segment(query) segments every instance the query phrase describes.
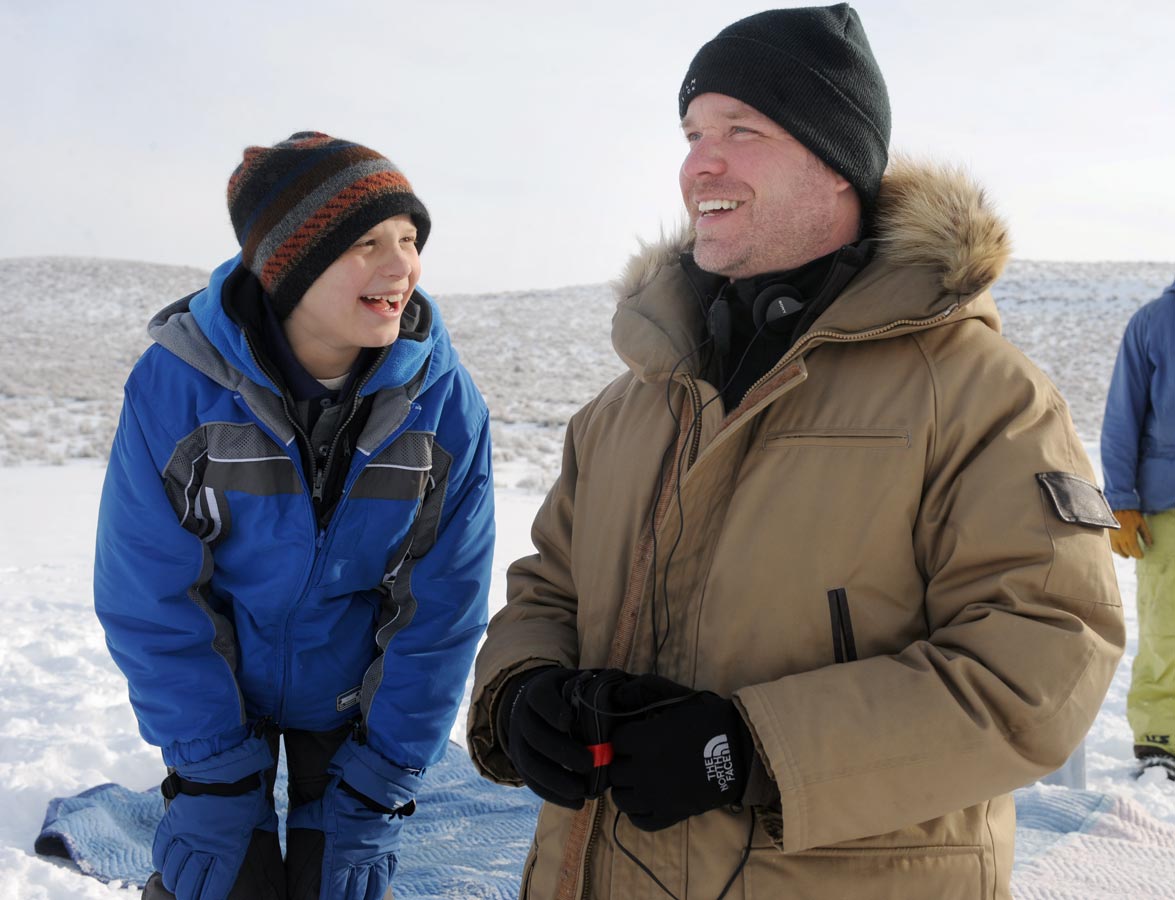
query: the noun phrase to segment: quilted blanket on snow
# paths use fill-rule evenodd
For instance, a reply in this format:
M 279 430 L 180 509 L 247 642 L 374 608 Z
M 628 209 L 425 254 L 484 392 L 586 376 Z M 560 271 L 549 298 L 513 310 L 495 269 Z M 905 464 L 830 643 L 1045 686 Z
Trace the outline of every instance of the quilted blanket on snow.
M 539 801 L 530 791 L 497 786 L 478 777 L 462 746 L 450 744 L 442 761 L 429 769 L 416 813 L 407 821 L 394 886 L 396 899 L 452 897 L 498 900 L 517 898 L 521 866 L 532 837 Z M 105 784 L 72 797 L 52 800 L 34 849 L 39 853 L 72 859 L 82 872 L 105 882 L 142 886 L 151 873 L 151 843 L 156 826 L 164 811 L 159 790 L 132 791 L 115 784 Z M 280 764 L 274 800 L 283 823 L 287 802 L 284 759 Z
M 1015 792 L 1018 822 L 1012 885 L 1016 900 L 1157 900 L 1175 897 L 1175 827 L 1156 819 L 1131 800 L 1097 792 L 1038 785 Z M 529 791 L 499 787 L 478 777 L 463 749 L 453 743 L 441 763 L 429 770 L 416 814 L 406 823 L 404 844 L 394 886 L 397 899 L 449 897 L 493 900 L 517 897 L 521 867 L 530 842 L 539 801 Z M 71 858 L 84 873 L 106 882 L 142 885 L 151 872 L 150 849 L 154 829 L 163 811 L 158 790 L 137 792 L 109 783 L 75 796 L 51 801 L 36 852 Z M 284 772 L 281 768 L 275 798 L 282 819 L 286 808 Z

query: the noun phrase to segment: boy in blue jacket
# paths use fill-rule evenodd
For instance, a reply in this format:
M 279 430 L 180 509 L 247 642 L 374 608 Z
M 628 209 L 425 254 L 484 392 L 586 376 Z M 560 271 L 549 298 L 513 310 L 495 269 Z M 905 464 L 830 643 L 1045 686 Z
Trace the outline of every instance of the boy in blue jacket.
M 1119 350 L 1107 399 L 1100 442 L 1106 497 L 1122 527 L 1109 533 L 1113 550 L 1121 556 L 1136 559 L 1139 639 L 1127 701 L 1127 715 L 1134 737 L 1134 752 L 1142 766 L 1164 766 L 1170 779 L 1175 780 L 1175 624 L 1175 287 L 1172 283 L 1159 298 L 1144 305 L 1130 318 Z
M 493 542 L 493 499 L 487 407 L 453 349 L 435 303 L 417 284 L 431 219 L 406 178 L 388 159 L 360 145 L 303 131 L 272 147 L 249 147 L 228 185 L 228 205 L 242 253 L 213 271 L 208 287 L 163 309 L 148 326 L 154 342 L 129 376 L 102 496 L 95 563 L 95 603 L 112 656 L 126 676 L 143 738 L 160 747 L 170 773 L 162 786 L 168 805 L 152 846 L 156 869 L 142 896 L 186 900 L 375 900 L 389 895 L 404 816 L 411 815 L 424 770 L 441 758 L 485 621 Z M 284 742 L 289 774 L 287 860 L 281 860 L 272 795 L 279 737 Z

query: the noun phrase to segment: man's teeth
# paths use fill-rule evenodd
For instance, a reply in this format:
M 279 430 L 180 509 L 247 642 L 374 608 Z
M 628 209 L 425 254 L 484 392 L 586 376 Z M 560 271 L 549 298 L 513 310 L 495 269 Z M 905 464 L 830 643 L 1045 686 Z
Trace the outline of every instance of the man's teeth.
M 737 208 L 741 205 L 741 201 L 725 199 L 718 199 L 714 200 L 707 200 L 699 202 L 697 206 L 698 212 L 702 214 L 717 210 L 732 210 Z

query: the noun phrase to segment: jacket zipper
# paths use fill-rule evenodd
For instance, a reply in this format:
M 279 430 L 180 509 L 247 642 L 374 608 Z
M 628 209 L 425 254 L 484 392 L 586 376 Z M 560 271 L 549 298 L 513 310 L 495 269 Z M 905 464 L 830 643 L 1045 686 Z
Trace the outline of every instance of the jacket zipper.
M 845 588 L 837 588 L 827 592 L 832 628 L 834 658 L 836 663 L 851 662 L 857 660 L 857 654 Z
M 677 480 L 677 473 L 683 457 L 688 458 L 697 452 L 687 450 L 685 444 L 686 432 L 679 429 L 673 458 L 670 465 L 662 474 L 661 499 L 652 512 L 652 519 L 640 542 L 618 618 L 607 665 L 620 668 L 630 656 L 636 627 L 636 615 L 647 578 L 652 533 L 658 528 L 668 509 Z M 583 900 L 589 896 L 591 855 L 598 834 L 603 805 L 601 799 L 591 800 L 595 807 L 584 831 L 577 833 L 580 816 L 588 815 L 586 807 L 576 812 L 564 844 L 556 896 L 560 900 L 569 900 L 573 895 Z M 692 378 L 685 376 L 691 397 L 690 412 L 695 416 L 687 426 L 687 430 L 697 422 L 699 434 L 700 392 Z M 572 841 L 582 841 L 582 849 L 575 849 L 574 854 L 582 880 L 581 889 L 576 894 L 573 880 L 569 883 Z M 694 441 L 700 444 L 700 437 L 694 435 Z M 641 590 L 638 594 L 635 587 L 639 583 Z
M 581 900 L 588 900 L 590 896 L 591 871 L 590 867 L 594 845 L 596 841 L 603 810 L 603 799 L 597 799 L 595 809 L 588 833 L 588 838 L 585 848 L 583 860 L 583 883 L 580 895 Z
M 315 535 L 313 556 L 308 576 L 304 578 L 296 600 L 286 608 L 281 627 L 282 640 L 279 644 L 276 670 L 281 673 L 277 699 L 278 717 L 284 721 L 286 690 L 289 680 L 287 647 L 290 640 L 289 633 L 294 612 L 306 598 L 309 586 L 314 583 L 322 562 L 321 552 L 327 536 L 327 529 L 321 527 L 315 501 L 320 499 L 329 467 L 339 436 L 355 415 L 359 404 L 354 401 L 348 418 L 336 432 L 322 473 L 318 471 L 314 449 L 308 436 L 291 408 L 287 391 L 279 389 L 284 413 L 292 428 L 307 450 L 306 456 L 310 466 L 310 477 L 306 484 L 310 494 L 308 500 L 312 531 Z M 259 357 L 247 332 L 242 331 L 246 346 L 254 365 L 277 387 L 281 384 Z M 371 365 L 366 375 L 354 390 L 354 398 L 358 399 L 360 391 L 386 358 L 388 352 L 387 347 Z
M 309 569 L 302 582 L 297 601 L 285 608 L 281 628 L 282 640 L 278 643 L 276 672 L 281 673 L 277 693 L 278 718 L 284 720 L 285 689 L 288 682 L 287 663 L 290 621 L 294 610 L 304 597 L 318 565 L 320 551 L 323 545 L 326 530 L 320 529 L 313 499 L 313 485 L 317 478 L 313 448 L 308 437 L 292 412 L 286 392 L 280 389 L 280 383 L 263 363 L 254 348 L 248 333 L 243 331 L 246 346 L 254 364 L 274 385 L 282 399 L 283 411 L 295 434 L 306 448 L 311 471 L 303 474 L 308 493 L 307 500 L 312 532 L 315 536 L 314 545 L 314 554 L 310 562 Z
M 693 431 L 686 457 L 686 470 L 692 467 L 697 458 L 701 441 L 702 418 L 703 405 L 700 391 L 694 378 L 686 373 L 683 379 L 689 394 L 693 418 L 689 426 Z M 580 895 L 581 900 L 586 900 L 590 897 L 591 863 L 594 846 L 597 840 L 601 818 L 603 813 L 603 801 L 597 800 L 591 823 L 588 830 L 588 836 L 584 851 L 582 865 L 583 883 Z M 680 466 L 680 454 L 672 461 L 675 467 Z
M 321 473 L 316 473 L 313 496 L 316 501 L 322 502 L 326 476 L 330 472 L 339 440 L 357 413 L 360 403 L 362 390 L 387 357 L 389 351 L 386 347 L 376 359 L 372 362 L 363 378 L 358 382 L 353 390 L 351 408 L 347 417 L 337 429 L 333 438 Z M 313 447 L 310 453 L 313 457 Z
M 775 376 L 810 343 L 819 338 L 845 343 L 872 339 L 895 329 L 912 326 L 931 327 L 954 314 L 959 308 L 959 303 L 954 303 L 941 313 L 926 319 L 900 319 L 866 331 L 848 334 L 826 329 L 807 333 L 766 373 L 752 385 L 743 395 L 740 405 L 757 389 Z
M 308 478 L 305 478 L 307 486 L 310 489 L 317 479 L 313 448 L 307 435 L 290 408 L 289 400 L 286 392 L 280 389 L 280 382 L 260 359 L 247 332 L 243 332 L 247 349 L 254 364 L 271 382 L 278 391 L 287 420 L 306 449 L 311 468 Z M 317 531 L 317 523 L 312 504 L 312 517 L 315 521 L 315 528 Z
M 701 417 L 703 405 L 701 399 L 701 393 L 694 378 L 687 374 L 684 379 L 692 403 L 694 419 L 691 427 L 695 424 L 687 457 L 686 468 L 692 467 L 697 458 L 700 446 L 702 425 Z

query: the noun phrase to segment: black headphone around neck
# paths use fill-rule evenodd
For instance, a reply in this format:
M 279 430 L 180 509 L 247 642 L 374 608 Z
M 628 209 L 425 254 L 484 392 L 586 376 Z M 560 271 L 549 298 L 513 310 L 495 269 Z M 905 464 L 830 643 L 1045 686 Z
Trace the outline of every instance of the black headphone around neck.
M 756 328 L 764 328 L 773 332 L 782 331 L 785 327 L 790 329 L 792 323 L 782 321 L 804 309 L 804 298 L 794 286 L 787 284 L 775 284 L 767 287 L 756 296 L 752 309 L 752 318 Z
M 803 296 L 797 288 L 789 284 L 777 283 L 768 286 L 757 294 L 752 305 L 752 320 L 757 333 L 765 330 L 774 334 L 785 334 L 794 326 L 791 317 L 803 310 L 805 303 Z M 732 316 L 730 302 L 724 297 L 728 283 L 722 289 L 711 305 L 707 315 L 707 327 L 714 340 L 716 352 L 722 359 L 730 354 L 732 330 Z

